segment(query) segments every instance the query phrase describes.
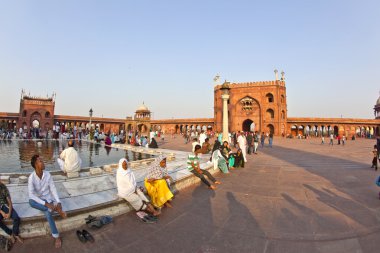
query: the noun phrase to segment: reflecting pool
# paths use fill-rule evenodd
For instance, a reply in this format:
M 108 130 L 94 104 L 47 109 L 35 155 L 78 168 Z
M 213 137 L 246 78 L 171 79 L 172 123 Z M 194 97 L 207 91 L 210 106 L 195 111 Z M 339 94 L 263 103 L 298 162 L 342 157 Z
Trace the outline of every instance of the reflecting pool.
M 38 142 L 35 140 L 0 140 L 0 173 L 9 173 L 30 172 L 34 171 L 30 164 L 31 158 L 34 154 L 39 154 L 44 161 L 46 169 L 50 171 L 60 170 L 56 160 L 61 152 L 67 147 L 67 141 L 43 140 Z M 82 168 L 98 166 L 109 164 L 118 163 L 119 159 L 124 157 L 131 161 L 139 160 L 153 157 L 152 155 L 139 153 L 126 150 L 106 147 L 100 144 L 96 144 L 84 141 L 75 141 L 74 147 L 78 152 L 82 160 Z

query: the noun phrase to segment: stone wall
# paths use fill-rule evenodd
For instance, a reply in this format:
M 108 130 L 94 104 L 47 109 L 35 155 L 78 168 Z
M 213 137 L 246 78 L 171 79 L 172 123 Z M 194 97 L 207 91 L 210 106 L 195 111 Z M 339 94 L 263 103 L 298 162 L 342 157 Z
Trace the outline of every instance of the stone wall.
M 286 134 L 287 126 L 287 107 L 285 81 L 271 81 L 244 83 L 231 83 L 229 86 L 229 94 L 230 96 L 228 104 L 229 118 L 229 131 L 232 132 L 253 130 L 252 122 L 255 125 L 254 130 L 261 132 L 271 132 L 276 135 Z M 214 117 L 216 129 L 218 132 L 222 132 L 223 102 L 221 98 L 222 94 L 221 85 L 217 85 L 214 89 Z

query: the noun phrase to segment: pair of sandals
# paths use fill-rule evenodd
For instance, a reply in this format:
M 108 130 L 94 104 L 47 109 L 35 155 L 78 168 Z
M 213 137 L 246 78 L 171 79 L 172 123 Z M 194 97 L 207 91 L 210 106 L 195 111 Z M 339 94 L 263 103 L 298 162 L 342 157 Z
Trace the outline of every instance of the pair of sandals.
M 77 230 L 76 233 L 78 238 L 82 243 L 86 243 L 88 241 L 92 243 L 96 242 L 95 241 L 94 237 L 86 230 L 81 230 L 83 231 Z
M 158 219 L 157 217 L 150 214 L 148 214 L 142 211 L 137 212 L 136 214 L 140 219 L 142 221 L 145 223 L 155 223 L 159 220 Z
M 112 222 L 112 217 L 110 216 L 102 216 L 98 218 L 99 217 L 92 216 L 90 215 L 86 218 L 85 219 L 86 223 L 89 228 L 100 228 L 104 225 L 108 224 Z

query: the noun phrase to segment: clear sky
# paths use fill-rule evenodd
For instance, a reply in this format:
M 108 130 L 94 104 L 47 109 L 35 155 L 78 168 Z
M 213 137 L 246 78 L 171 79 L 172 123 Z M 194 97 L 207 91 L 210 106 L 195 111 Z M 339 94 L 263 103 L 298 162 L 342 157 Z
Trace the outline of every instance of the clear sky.
M 373 107 L 380 93 L 380 1 L 334 0 L 263 1 L 255 0 L 246 1 L 202 0 L 181 1 L 169 0 L 135 1 L 119 0 L 72 0 L 58 1 L 44 0 L 0 1 L 0 112 L 18 112 L 21 89 L 38 96 L 57 93 L 55 114 L 88 116 L 89 108 L 93 108 L 95 116 L 124 118 L 131 115 L 144 102 L 151 110 L 155 119 L 198 117 L 213 117 L 213 78 L 217 74 L 231 82 L 240 82 L 274 80 L 274 69 L 285 70 L 288 104 L 288 117 L 341 117 L 374 118 Z

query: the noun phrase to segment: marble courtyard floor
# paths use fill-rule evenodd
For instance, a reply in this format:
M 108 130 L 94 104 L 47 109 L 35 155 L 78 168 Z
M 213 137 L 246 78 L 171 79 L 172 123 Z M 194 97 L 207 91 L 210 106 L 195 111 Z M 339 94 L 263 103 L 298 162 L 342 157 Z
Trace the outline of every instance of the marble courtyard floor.
M 380 201 L 378 197 L 379 188 L 373 183 L 380 173 L 370 168 L 372 155 L 371 153 L 375 140 L 358 139 L 354 141 L 349 140 L 345 146 L 339 145 L 330 146 L 320 144 L 320 139 L 303 140 L 274 138 L 274 148 L 265 147 L 259 150 L 259 155 L 250 155 L 245 168 L 236 170 L 226 175 L 219 174 L 215 175 L 222 183 L 215 192 L 200 184 L 192 186 L 178 193 L 173 201 L 173 209 L 164 209 L 158 224 L 146 224 L 138 220 L 134 212 L 116 217 L 113 223 L 98 230 L 88 230 L 94 235 L 96 242 L 83 244 L 76 238 L 75 230 L 62 233 L 63 247 L 58 250 L 54 249 L 52 237 L 46 236 L 25 240 L 24 245 L 16 244 L 12 250 L 14 252 L 149 252 L 285 252 L 293 253 L 300 252 L 314 253 L 333 252 L 378 252 L 380 237 Z M 183 144 L 183 138 L 178 136 L 174 139 L 169 138 L 158 144 L 163 148 L 187 151 L 191 149 L 191 144 Z

